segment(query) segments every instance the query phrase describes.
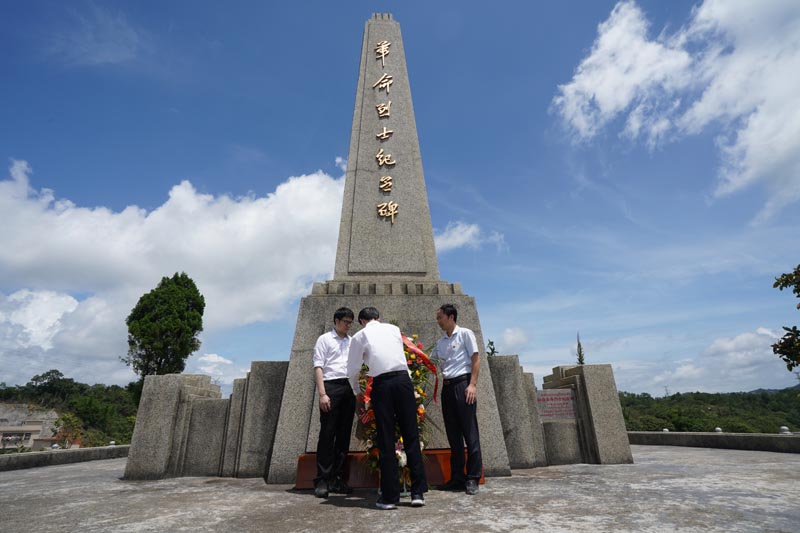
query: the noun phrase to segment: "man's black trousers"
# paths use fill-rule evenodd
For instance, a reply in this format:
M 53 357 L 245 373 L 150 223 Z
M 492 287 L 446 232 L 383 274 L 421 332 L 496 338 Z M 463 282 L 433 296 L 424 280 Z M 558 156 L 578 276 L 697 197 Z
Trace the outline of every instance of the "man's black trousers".
M 320 429 L 317 447 L 317 476 L 314 481 L 315 487 L 322 479 L 331 481 L 338 477 L 342 477 L 344 464 L 349 450 L 350 438 L 355 408 L 355 398 L 351 386 L 346 378 L 325 381 L 325 390 L 330 399 L 330 409 L 327 413 L 320 410 Z
M 482 469 L 482 460 L 477 419 L 477 401 L 471 405 L 466 404 L 466 389 L 470 382 L 471 373 L 444 384 L 441 395 L 442 409 L 446 432 L 451 451 L 451 480 L 461 482 L 467 479 L 480 480 Z M 466 474 L 465 478 L 464 444 L 467 449 Z
M 376 419 L 377 443 L 380 453 L 379 461 L 381 476 L 381 499 L 388 503 L 397 503 L 399 499 L 399 469 L 396 454 L 395 426 L 399 427 L 402 438 L 411 480 L 411 495 L 421 495 L 428 490 L 422 458 L 417 420 L 417 407 L 414 395 L 414 388 L 407 371 L 396 371 L 374 377 L 371 399 Z

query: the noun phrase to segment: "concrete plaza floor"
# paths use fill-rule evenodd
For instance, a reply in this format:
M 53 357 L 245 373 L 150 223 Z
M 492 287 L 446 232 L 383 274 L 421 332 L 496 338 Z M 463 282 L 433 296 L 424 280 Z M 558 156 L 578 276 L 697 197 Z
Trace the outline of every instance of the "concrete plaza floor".
M 290 486 L 265 485 L 261 479 L 184 478 L 147 482 L 121 481 L 125 458 L 6 472 L 0 472 L 0 529 L 5 532 L 41 531 L 360 531 L 494 531 L 800 531 L 800 455 L 730 450 L 649 446 L 633 446 L 635 465 L 573 465 L 514 471 L 512 477 L 488 479 L 478 496 L 468 497 L 462 493 L 428 492 L 424 508 L 411 508 L 406 498 L 394 512 L 374 509 L 374 491 L 359 490 L 349 497 L 333 496 L 327 500 L 315 499 L 310 491 L 292 491 Z

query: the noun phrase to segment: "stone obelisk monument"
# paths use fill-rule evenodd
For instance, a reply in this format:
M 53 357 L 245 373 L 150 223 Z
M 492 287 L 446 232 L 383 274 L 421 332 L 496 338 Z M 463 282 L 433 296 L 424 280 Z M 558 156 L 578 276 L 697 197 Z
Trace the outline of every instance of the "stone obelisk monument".
M 316 338 L 331 327 L 334 310 L 345 305 L 357 312 L 366 305 L 378 308 L 384 321 L 396 323 L 407 335 L 416 334 L 427 347 L 442 335 L 434 319 L 437 308 L 445 303 L 454 303 L 459 311 L 459 324 L 474 330 L 480 346 L 484 343 L 474 298 L 464 294 L 457 283 L 440 280 L 410 87 L 399 24 L 388 14 L 375 14 L 365 25 L 334 276 L 332 281 L 315 284 L 310 295 L 301 300 L 296 328 L 267 475 L 268 483 L 294 483 L 298 458 L 303 453 L 315 450 L 319 424 L 313 377 L 312 354 Z M 482 348 L 478 390 L 478 415 L 486 476 L 510 475 L 509 462 L 489 367 Z M 431 403 L 429 412 L 433 432 L 428 448 L 448 448 L 440 407 Z M 353 441 L 350 450 L 359 450 L 359 444 Z
M 224 400 L 209 376 L 177 374 L 146 376 L 124 477 L 131 480 L 187 476 L 264 477 L 268 483 L 295 483 L 301 454 L 315 451 L 320 424 L 311 362 L 316 338 L 331 328 L 334 310 L 345 305 L 357 312 L 368 305 L 379 308 L 383 321 L 396 323 L 407 335 L 415 334 L 428 347 L 442 335 L 435 321 L 436 310 L 446 302 L 458 306 L 458 323 L 476 332 L 481 360 L 478 387 L 478 421 L 486 476 L 510 475 L 510 469 L 582 462 L 613 464 L 633 462 L 611 365 L 557 366 L 544 380 L 547 393 L 538 398 L 532 375 L 524 373 L 517 356 L 495 356 L 487 361 L 475 299 L 463 293 L 459 284 L 440 280 L 400 27 L 388 14 L 377 14 L 367 22 L 363 42 L 334 279 L 313 285 L 312 293 L 301 300 L 290 361 L 253 361 L 246 378 L 234 380 L 232 395 Z M 448 448 L 440 406 L 431 402 L 427 410 L 431 429 L 426 449 Z M 351 451 L 361 451 L 361 443 L 351 439 Z

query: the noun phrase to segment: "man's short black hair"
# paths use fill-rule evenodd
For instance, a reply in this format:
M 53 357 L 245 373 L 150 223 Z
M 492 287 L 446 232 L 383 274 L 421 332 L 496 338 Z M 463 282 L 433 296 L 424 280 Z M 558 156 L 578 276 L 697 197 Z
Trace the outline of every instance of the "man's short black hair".
M 439 309 L 446 315 L 444 316 L 452 317 L 454 321 L 457 321 L 457 317 L 458 313 L 456 307 L 452 304 L 443 304 Z
M 341 320 L 345 318 L 348 318 L 352 320 L 355 318 L 354 313 L 352 310 L 346 307 L 341 307 L 335 311 L 334 316 L 334 321 Z
M 359 313 L 358 318 L 359 322 L 363 320 L 367 322 L 381 318 L 379 312 L 375 307 L 364 307 Z

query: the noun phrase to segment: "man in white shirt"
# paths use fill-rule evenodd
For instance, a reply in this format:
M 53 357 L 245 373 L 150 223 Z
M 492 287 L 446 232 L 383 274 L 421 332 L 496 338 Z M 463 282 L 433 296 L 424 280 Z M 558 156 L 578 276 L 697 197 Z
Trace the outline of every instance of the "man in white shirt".
M 443 485 L 435 487 L 440 490 L 465 490 L 468 495 L 478 494 L 478 484 L 482 471 L 482 459 L 477 420 L 477 385 L 480 362 L 477 343 L 473 331 L 456 325 L 457 309 L 451 304 L 444 304 L 437 310 L 436 321 L 445 334 L 440 338 L 431 356 L 440 359 L 444 383 L 441 395 L 442 409 L 446 432 L 451 451 L 451 479 Z M 465 472 L 464 449 L 465 442 L 467 450 L 466 472 Z
M 351 341 L 348 362 L 348 373 L 353 392 L 358 394 L 360 390 L 358 381 L 362 362 L 369 367 L 369 374 L 373 379 L 371 402 L 375 414 L 381 478 L 381 494 L 375 505 L 380 509 L 395 509 L 399 499 L 399 472 L 395 449 L 395 426 L 399 426 L 411 479 L 411 506 L 418 507 L 425 505 L 423 493 L 428 491 L 422 457 L 417 421 L 417 409 L 413 386 L 404 352 L 400 329 L 393 325 L 379 322 L 379 311 L 373 307 L 366 307 L 359 312 L 358 319 L 363 329 L 354 335 Z
M 349 384 L 347 372 L 347 361 L 351 339 L 347 333 L 354 319 L 354 312 L 345 306 L 334 312 L 334 329 L 321 335 L 316 342 L 313 355 L 314 376 L 319 397 L 320 419 L 320 428 L 317 449 L 317 476 L 314 481 L 316 497 L 327 498 L 329 493 L 349 494 L 353 490 L 343 481 L 343 468 L 349 449 L 350 437 L 355 409 L 355 397 Z

